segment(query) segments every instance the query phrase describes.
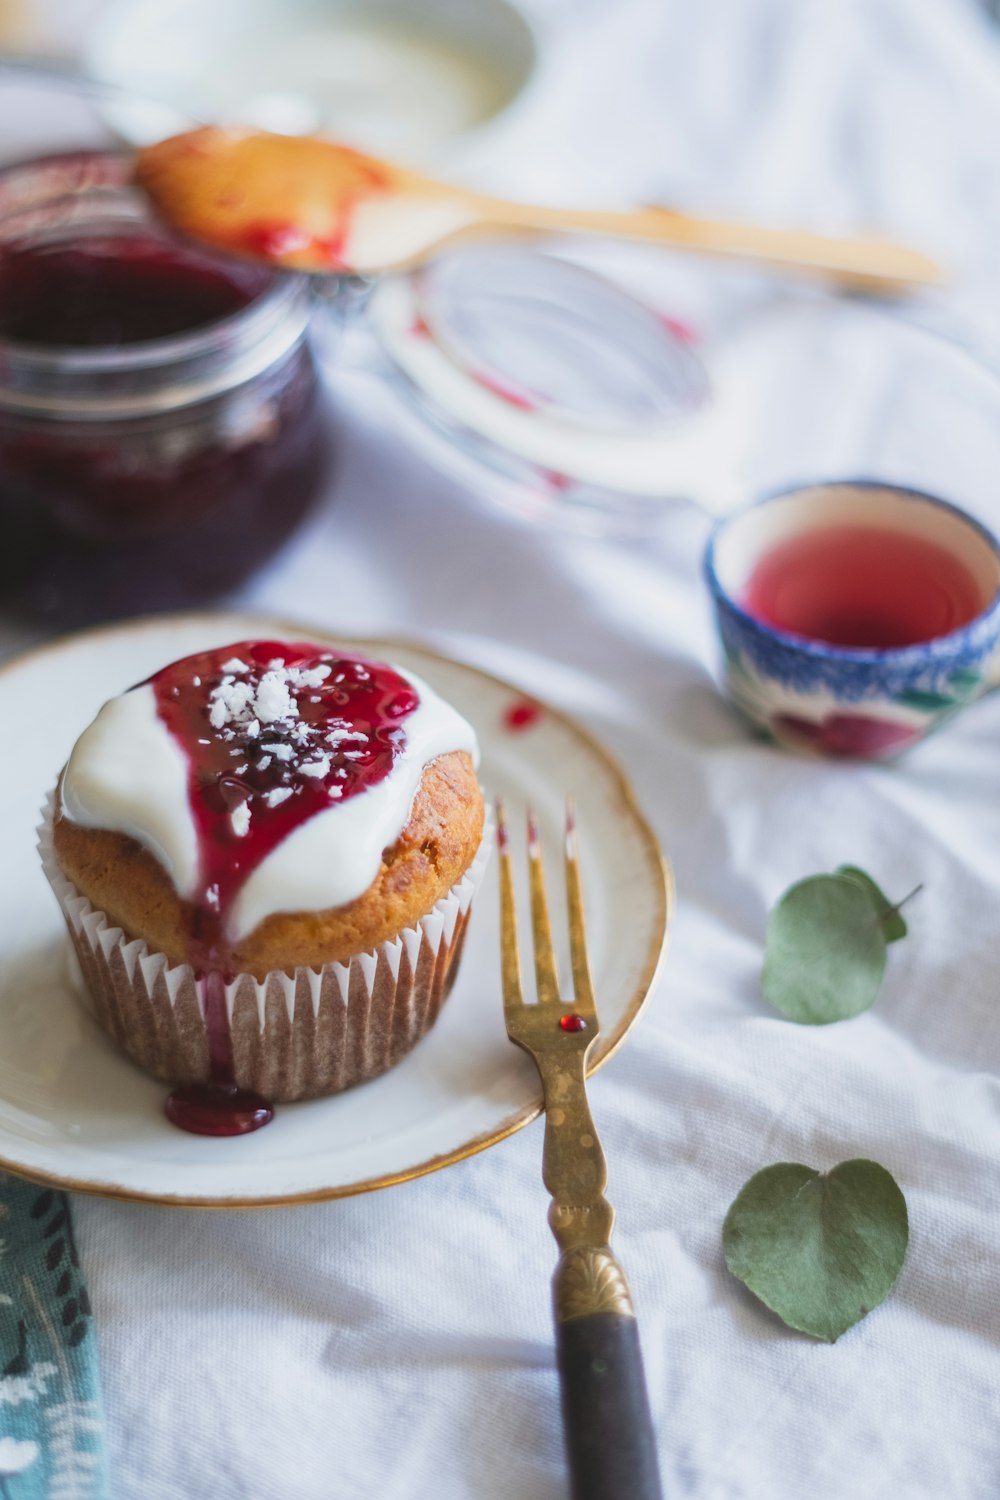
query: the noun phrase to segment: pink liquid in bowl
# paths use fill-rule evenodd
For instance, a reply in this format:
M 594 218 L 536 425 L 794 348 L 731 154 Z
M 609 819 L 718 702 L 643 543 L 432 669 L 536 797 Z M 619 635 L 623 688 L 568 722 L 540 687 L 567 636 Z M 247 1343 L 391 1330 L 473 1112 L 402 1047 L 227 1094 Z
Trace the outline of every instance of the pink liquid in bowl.
M 893 530 L 852 525 L 821 527 L 782 542 L 756 563 L 741 601 L 749 614 L 768 626 L 800 637 L 847 648 L 894 649 L 934 640 L 968 625 L 988 603 L 970 569 L 952 551 L 926 538 Z

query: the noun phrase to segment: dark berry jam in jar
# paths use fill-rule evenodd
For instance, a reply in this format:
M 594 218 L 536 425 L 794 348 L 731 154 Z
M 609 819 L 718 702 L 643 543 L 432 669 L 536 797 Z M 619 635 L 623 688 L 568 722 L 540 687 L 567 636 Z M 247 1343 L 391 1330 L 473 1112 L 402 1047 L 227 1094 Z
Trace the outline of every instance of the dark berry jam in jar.
M 218 257 L 171 236 L 153 217 L 129 179 L 130 159 L 114 153 L 74 153 L 0 170 L 0 603 L 60 625 L 204 602 L 233 590 L 278 550 L 316 499 L 329 465 L 329 418 L 307 337 L 308 281 Z

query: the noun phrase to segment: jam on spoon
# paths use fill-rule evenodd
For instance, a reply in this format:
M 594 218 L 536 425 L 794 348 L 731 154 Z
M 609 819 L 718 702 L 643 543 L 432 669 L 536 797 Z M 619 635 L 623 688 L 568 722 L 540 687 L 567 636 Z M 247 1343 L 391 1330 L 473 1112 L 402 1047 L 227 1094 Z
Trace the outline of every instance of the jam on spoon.
M 659 207 L 622 212 L 528 205 L 495 198 L 432 179 L 328 140 L 208 126 L 155 144 L 139 152 L 136 179 L 169 222 L 194 238 L 276 263 L 315 272 L 371 274 L 420 265 L 459 232 L 519 231 L 526 235 L 571 231 L 619 236 L 764 262 L 889 294 L 944 280 L 941 268 L 921 253 L 876 237 L 843 238 L 697 218 Z

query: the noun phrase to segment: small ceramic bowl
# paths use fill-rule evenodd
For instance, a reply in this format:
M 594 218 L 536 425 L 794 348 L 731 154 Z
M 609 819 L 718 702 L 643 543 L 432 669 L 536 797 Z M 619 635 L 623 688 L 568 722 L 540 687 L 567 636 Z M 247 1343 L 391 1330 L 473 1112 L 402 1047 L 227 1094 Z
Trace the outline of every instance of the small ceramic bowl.
M 948 503 L 918 491 L 876 482 L 846 481 L 792 489 L 772 495 L 720 523 L 709 544 L 704 564 L 725 657 L 725 686 L 734 703 L 759 727 L 784 746 L 832 755 L 881 760 L 898 754 L 931 732 L 1000 679 L 1000 542 L 978 522 Z M 844 647 L 774 627 L 751 614 L 746 606 L 748 585 L 760 561 L 782 545 L 820 528 L 842 527 L 877 529 L 922 539 L 951 554 L 971 574 L 981 605 L 979 612 L 961 627 L 916 644 L 888 647 Z

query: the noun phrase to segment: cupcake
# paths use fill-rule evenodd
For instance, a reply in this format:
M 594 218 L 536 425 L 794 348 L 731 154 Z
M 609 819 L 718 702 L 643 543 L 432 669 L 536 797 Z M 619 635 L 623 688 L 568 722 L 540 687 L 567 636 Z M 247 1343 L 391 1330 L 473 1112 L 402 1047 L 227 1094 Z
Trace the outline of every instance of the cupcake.
M 90 1007 L 99 1024 L 142 1069 L 175 1086 L 167 1113 L 185 1128 L 235 1134 L 265 1121 L 270 1102 L 302 1099 L 341 1090 L 388 1070 L 426 1033 L 454 979 L 483 854 L 484 800 L 476 777 L 477 747 L 472 727 L 417 676 L 317 644 L 245 641 L 187 657 L 106 704 L 76 743 L 59 781 L 42 833 L 43 861 L 64 913 Z

